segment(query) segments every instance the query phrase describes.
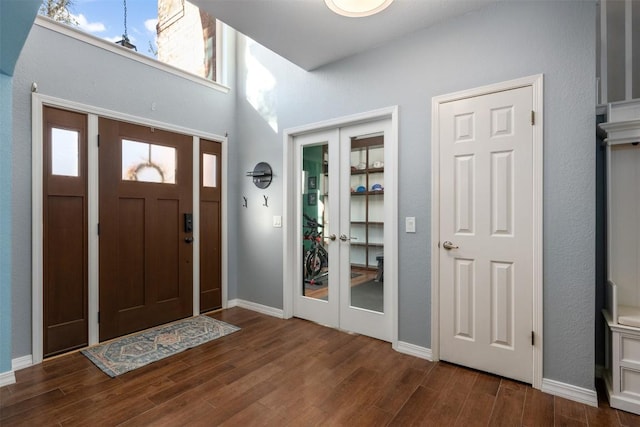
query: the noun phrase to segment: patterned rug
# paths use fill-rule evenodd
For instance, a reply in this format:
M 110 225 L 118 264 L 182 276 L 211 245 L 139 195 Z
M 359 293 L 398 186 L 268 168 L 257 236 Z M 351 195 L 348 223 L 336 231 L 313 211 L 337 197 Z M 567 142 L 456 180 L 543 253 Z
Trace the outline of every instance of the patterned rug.
M 81 352 L 111 378 L 178 353 L 185 350 L 238 331 L 239 327 L 202 315 L 156 327 L 88 348 Z

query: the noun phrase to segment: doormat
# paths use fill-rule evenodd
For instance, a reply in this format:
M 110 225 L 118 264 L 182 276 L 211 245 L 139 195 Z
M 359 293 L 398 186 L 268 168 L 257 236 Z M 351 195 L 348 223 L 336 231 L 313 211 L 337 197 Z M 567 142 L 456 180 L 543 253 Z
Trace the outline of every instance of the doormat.
M 204 315 L 200 315 L 149 329 L 85 349 L 80 352 L 110 377 L 114 377 L 205 343 L 240 330 L 240 328 Z

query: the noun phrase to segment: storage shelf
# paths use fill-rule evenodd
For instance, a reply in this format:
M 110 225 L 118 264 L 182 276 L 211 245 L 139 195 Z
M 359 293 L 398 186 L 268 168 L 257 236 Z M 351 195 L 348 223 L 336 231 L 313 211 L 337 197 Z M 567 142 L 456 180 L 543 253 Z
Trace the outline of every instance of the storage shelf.
M 367 243 L 361 242 L 351 241 L 350 244 L 351 246 L 364 247 L 384 247 L 384 244 L 382 243 L 370 243 L 372 242 Z
M 371 190 L 376 183 L 384 187 L 384 139 L 382 135 L 351 139 L 351 156 L 350 160 L 352 165 L 358 164 L 365 167 L 361 169 L 351 167 L 351 185 L 355 188 L 362 186 L 366 190 L 361 192 L 351 191 L 351 219 L 350 224 L 353 230 L 352 234 L 360 239 L 350 241 L 354 255 L 353 261 L 360 267 L 377 270 L 379 263 L 375 257 L 383 254 L 384 212 L 383 208 L 384 196 L 384 189 L 378 190 Z M 374 163 L 383 167 L 373 167 Z
M 363 196 L 367 195 L 371 196 L 376 195 L 382 195 L 384 194 L 384 190 L 379 190 L 377 191 L 373 191 L 355 192 L 351 192 L 351 195 L 356 196 Z
M 375 168 L 357 169 L 352 169 L 351 171 L 351 175 L 361 175 L 369 173 L 370 174 L 377 173 L 381 173 L 385 172 L 383 167 L 379 168 Z

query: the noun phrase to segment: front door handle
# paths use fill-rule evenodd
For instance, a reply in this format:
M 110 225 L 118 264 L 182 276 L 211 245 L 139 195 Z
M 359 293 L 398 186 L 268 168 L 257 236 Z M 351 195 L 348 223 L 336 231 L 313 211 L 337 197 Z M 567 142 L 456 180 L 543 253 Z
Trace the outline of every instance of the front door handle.
M 191 237 L 185 237 L 184 240 L 186 243 L 191 244 L 194 240 L 194 238 L 190 236 Z
M 340 240 L 344 242 L 352 240 L 357 240 L 357 238 L 355 237 L 348 237 L 344 234 L 341 234 L 339 238 L 340 238 Z
M 336 239 L 336 235 L 334 234 L 332 234 L 327 237 L 324 238 L 326 239 L 330 239 L 328 240 L 335 241 Z
M 460 248 L 458 247 L 460 246 L 455 245 L 450 241 L 447 241 L 443 242 L 443 248 L 447 250 L 456 249 Z

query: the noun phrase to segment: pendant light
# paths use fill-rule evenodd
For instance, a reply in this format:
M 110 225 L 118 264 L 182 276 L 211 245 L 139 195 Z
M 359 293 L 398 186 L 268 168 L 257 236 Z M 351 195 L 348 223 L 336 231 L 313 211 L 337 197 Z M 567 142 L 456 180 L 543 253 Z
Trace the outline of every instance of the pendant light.
M 136 46 L 131 43 L 130 43 L 127 32 L 127 5 L 126 0 L 123 0 L 124 12 L 124 32 L 122 40 L 118 41 L 115 42 L 115 43 L 127 48 L 130 49 L 137 51 L 137 50 Z
M 376 14 L 384 10 L 391 4 L 393 0 L 325 0 L 326 5 L 334 12 L 340 15 L 350 17 L 364 17 Z

